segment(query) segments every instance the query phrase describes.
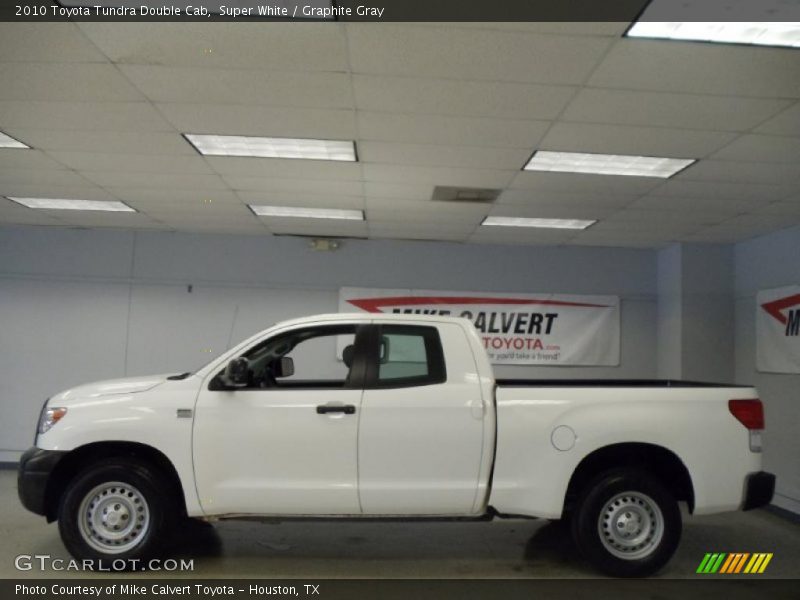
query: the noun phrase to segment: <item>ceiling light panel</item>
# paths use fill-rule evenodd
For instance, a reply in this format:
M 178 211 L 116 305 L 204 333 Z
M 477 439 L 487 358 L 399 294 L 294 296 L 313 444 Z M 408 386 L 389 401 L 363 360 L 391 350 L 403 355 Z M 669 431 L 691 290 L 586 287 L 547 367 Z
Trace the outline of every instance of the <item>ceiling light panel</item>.
M 533 171 L 564 172 L 610 175 L 637 176 L 647 177 L 668 178 L 695 162 L 695 159 L 680 159 L 642 156 L 565 152 L 543 151 L 536 151 L 523 170 Z
M 19 148 L 26 149 L 31 148 L 23 143 L 7 135 L 0 131 L 0 148 Z
M 125 212 L 137 212 L 136 210 L 122 202 L 118 201 L 105 201 L 41 198 L 10 197 L 9 195 L 8 199 L 27 207 L 35 209 L 71 210 L 84 211 Z
M 279 206 L 259 205 L 249 205 L 254 214 L 258 216 L 293 218 L 329 219 L 344 220 L 351 220 L 364 221 L 364 214 L 362 210 L 330 209 Z
M 322 160 L 356 162 L 355 143 L 352 141 L 271 137 L 261 137 L 218 135 L 184 134 L 186 138 L 202 155 L 297 159 Z
M 789 47 L 800 47 L 800 22 L 661 22 L 639 21 L 633 25 L 627 33 L 628 37 L 710 42 Z
M 559 219 L 528 218 L 518 217 L 487 216 L 480 225 L 487 226 L 522 227 L 556 229 L 586 229 L 598 221 L 595 220 Z

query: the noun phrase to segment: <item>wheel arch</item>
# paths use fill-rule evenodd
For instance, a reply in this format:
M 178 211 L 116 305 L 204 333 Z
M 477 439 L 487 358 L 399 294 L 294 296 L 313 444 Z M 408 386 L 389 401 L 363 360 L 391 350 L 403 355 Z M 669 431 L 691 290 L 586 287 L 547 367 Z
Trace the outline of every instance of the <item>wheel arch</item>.
M 567 487 L 563 508 L 562 517 L 567 517 L 572 510 L 578 495 L 585 486 L 600 473 L 615 468 L 641 468 L 646 470 L 657 478 L 675 496 L 676 500 L 686 502 L 690 513 L 694 511 L 694 488 L 689 471 L 683 462 L 674 452 L 660 445 L 637 442 L 627 442 L 608 445 L 597 449 L 585 456 L 574 470 Z
M 168 457 L 156 448 L 142 443 L 126 441 L 105 441 L 86 444 L 69 451 L 59 462 L 49 477 L 45 493 L 45 515 L 49 523 L 56 520 L 61 499 L 70 482 L 79 474 L 93 463 L 115 457 L 136 458 L 154 466 L 166 477 L 173 488 L 177 507 L 185 514 L 186 502 L 183 488 L 177 470 Z

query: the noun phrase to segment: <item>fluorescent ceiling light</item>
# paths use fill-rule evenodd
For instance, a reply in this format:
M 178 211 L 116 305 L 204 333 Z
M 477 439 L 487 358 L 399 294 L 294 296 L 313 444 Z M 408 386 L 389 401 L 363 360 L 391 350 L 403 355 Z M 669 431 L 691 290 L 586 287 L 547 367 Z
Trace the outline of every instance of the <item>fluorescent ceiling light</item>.
M 9 195 L 8 199 L 30 208 L 37 209 L 46 209 L 69 210 L 121 212 L 137 212 L 136 210 L 120 201 L 104 201 L 65 199 L 37 198 L 11 197 Z
M 26 149 L 31 148 L 23 143 L 1 132 L 0 133 L 0 148 L 21 148 Z
M 517 217 L 487 216 L 481 224 L 484 226 L 497 226 L 520 227 L 563 229 L 586 229 L 598 221 L 595 220 L 561 219 L 525 218 Z
M 286 138 L 240 136 L 185 134 L 186 139 L 203 155 L 260 157 L 266 158 L 306 159 L 356 162 L 355 143 L 351 141 Z
M 609 175 L 638 176 L 668 178 L 695 162 L 695 159 L 683 159 L 622 155 L 566 152 L 536 151 L 530 160 L 525 166 L 523 170 L 538 171 L 587 173 Z
M 663 22 L 639 21 L 632 26 L 627 33 L 628 37 L 697 41 L 790 47 L 800 47 L 800 22 Z
M 288 218 L 308 218 L 329 219 L 352 220 L 364 221 L 364 212 L 360 210 L 330 209 L 293 207 L 260 205 L 249 205 L 252 211 L 259 216 L 281 217 Z

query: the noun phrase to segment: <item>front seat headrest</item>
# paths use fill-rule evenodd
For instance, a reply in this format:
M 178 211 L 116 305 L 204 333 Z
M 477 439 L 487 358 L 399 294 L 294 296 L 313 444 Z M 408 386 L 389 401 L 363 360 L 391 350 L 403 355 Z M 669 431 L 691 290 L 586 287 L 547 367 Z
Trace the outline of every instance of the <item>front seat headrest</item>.
M 342 354 L 343 361 L 348 368 L 351 368 L 353 362 L 355 349 L 353 344 L 352 344 L 345 347 Z

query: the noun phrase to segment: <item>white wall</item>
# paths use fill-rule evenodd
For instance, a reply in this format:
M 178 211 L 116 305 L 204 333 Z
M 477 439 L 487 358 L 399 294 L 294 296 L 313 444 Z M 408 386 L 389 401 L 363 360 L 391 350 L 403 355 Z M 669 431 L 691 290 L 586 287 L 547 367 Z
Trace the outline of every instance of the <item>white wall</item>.
M 800 228 L 794 228 L 737 245 L 735 249 L 735 372 L 738 383 L 752 383 L 756 385 L 765 404 L 767 433 L 764 444 L 765 468 L 777 474 L 777 493 L 774 503 L 800 514 L 800 375 L 758 373 L 755 367 L 755 334 L 756 294 L 759 290 L 800 284 Z
M 338 287 L 347 286 L 512 292 L 551 292 L 619 295 L 622 299 L 622 359 L 618 368 L 497 367 L 498 377 L 580 377 L 649 378 L 656 377 L 656 253 L 646 250 L 602 248 L 497 246 L 395 241 L 347 241 L 337 253 L 310 252 L 303 240 L 294 238 L 204 235 L 24 227 L 0 229 L 0 460 L 11 460 L 32 442 L 35 419 L 46 396 L 79 383 L 105 378 L 161 372 L 179 372 L 197 367 L 239 340 L 281 319 L 337 310 Z

